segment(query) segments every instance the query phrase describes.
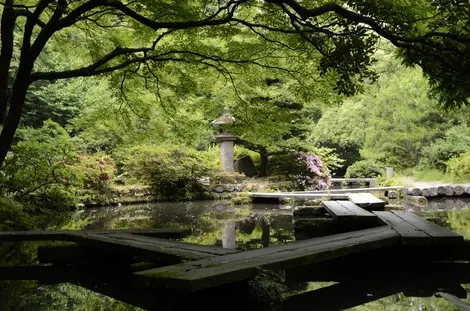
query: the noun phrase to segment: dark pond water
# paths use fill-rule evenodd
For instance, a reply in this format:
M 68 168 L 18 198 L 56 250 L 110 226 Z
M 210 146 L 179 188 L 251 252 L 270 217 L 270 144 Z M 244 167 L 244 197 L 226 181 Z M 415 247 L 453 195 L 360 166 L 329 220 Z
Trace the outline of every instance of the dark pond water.
M 228 248 L 236 248 L 246 250 L 293 242 L 296 238 L 294 230 L 292 214 L 289 206 L 257 205 L 246 207 L 234 207 L 228 202 L 218 201 L 205 202 L 165 203 L 107 207 L 85 211 L 76 215 L 78 226 L 90 229 L 151 228 L 192 228 L 194 233 L 183 240 L 187 242 L 208 245 L 216 245 Z M 94 292 L 85 288 L 67 283 L 53 285 L 41 284 L 35 281 L 0 281 L 0 311 L 17 310 L 104 310 L 140 310 L 140 309 Z M 435 310 L 443 311 L 459 310 L 443 299 L 432 297 L 407 297 L 399 289 L 379 299 L 347 310 L 391 310 L 396 311 L 407 310 L 420 311 Z M 420 215 L 438 223 L 447 226 L 470 239 L 470 210 L 466 206 L 469 202 L 450 205 L 445 202 L 429 205 L 428 211 L 421 211 Z M 25 243 L 19 252 L 12 244 L 10 258 L 2 258 L 2 262 L 27 263 L 35 263 L 35 248 L 38 243 Z M 287 284 L 286 295 L 294 293 L 307 292 L 335 285 L 330 282 L 310 282 L 298 284 Z M 348 287 L 341 293 L 341 287 L 335 299 L 348 299 Z M 316 304 L 313 300 L 311 304 L 305 305 L 309 309 Z M 443 206 L 454 206 L 449 210 L 444 210 Z M 463 289 L 470 290 L 470 286 L 463 285 Z M 294 310 L 304 310 L 302 306 Z M 327 307 L 320 310 L 329 310 Z

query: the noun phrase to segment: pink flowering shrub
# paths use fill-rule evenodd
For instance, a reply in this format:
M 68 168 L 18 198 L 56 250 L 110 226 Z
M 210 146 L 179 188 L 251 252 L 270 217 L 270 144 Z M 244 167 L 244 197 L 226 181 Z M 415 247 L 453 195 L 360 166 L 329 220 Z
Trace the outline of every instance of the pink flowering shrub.
M 317 189 L 321 190 L 329 188 L 331 184 L 331 176 L 329 171 L 327 167 L 323 162 L 321 156 L 313 154 L 308 154 L 304 152 L 298 152 L 296 159 L 297 165 L 297 169 L 296 180 L 301 189 Z
M 101 191 L 108 190 L 113 178 L 116 173 L 115 164 L 112 158 L 104 154 L 98 153 L 93 155 L 83 155 L 79 156 L 79 164 L 77 165 L 81 172 L 83 176 L 84 184 L 84 189 L 89 189 Z

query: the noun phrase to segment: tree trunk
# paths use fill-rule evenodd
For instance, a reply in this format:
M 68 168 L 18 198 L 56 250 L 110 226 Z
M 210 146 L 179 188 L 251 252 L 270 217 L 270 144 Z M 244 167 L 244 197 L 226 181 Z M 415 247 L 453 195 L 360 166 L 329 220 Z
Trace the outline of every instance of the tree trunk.
M 6 0 L 5 3 L 1 20 L 1 42 L 0 65 L 0 124 L 4 124 L 6 120 L 6 116 L 8 99 L 8 80 L 9 70 L 13 53 L 13 49 L 14 29 L 16 16 L 13 7 L 13 0 Z
M 259 176 L 262 177 L 268 176 L 268 163 L 269 165 L 268 153 L 266 149 L 267 148 L 261 148 L 259 152 L 260 154 L 260 161 Z
M 23 109 L 25 101 L 27 88 L 27 83 L 22 83 L 26 85 L 20 88 L 14 89 L 13 95 L 7 119 L 4 127 L 0 135 L 0 167 L 1 167 L 12 144 L 14 137 L 16 131 L 18 127 Z
M 11 100 L 10 106 L 5 124 L 0 135 L 0 167 L 1 167 L 11 146 L 17 129 L 19 125 L 24 106 L 25 104 L 26 94 L 30 84 L 30 75 L 32 70 L 33 64 L 27 57 L 25 57 L 19 67 L 15 81 L 13 85 L 12 99 Z

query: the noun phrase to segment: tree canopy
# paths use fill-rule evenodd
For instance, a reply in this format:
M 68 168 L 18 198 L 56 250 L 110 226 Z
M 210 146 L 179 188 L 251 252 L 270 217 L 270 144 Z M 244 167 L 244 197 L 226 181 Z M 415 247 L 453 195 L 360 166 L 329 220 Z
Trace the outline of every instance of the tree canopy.
M 469 96 L 469 21 L 470 4 L 466 1 L 419 1 L 411 4 L 407 1 L 340 1 L 328 3 L 308 0 L 300 1 L 289 0 L 139 1 L 96 0 L 92 1 L 42 0 L 8 1 L 2 2 L 0 72 L 0 109 L 3 128 L 0 137 L 0 162 L 4 159 L 11 145 L 21 118 L 25 113 L 25 105 L 29 92 L 50 81 L 109 74 L 120 91 L 119 98 L 126 105 L 126 80 L 141 79 L 142 91 L 152 92 L 160 105 L 178 105 L 171 94 L 194 94 L 210 82 L 201 77 L 201 72 L 208 72 L 232 86 L 237 97 L 244 101 L 249 94 L 249 85 L 238 84 L 238 78 L 255 69 L 263 76 L 287 77 L 299 83 L 290 86 L 298 95 L 311 96 L 314 83 L 326 77 L 334 81 L 336 94 L 351 95 L 361 91 L 364 82 L 375 81 L 378 75 L 371 68 L 378 38 L 383 37 L 401 49 L 400 54 L 406 64 L 420 66 L 431 84 L 431 92 L 447 107 L 456 107 L 466 104 Z

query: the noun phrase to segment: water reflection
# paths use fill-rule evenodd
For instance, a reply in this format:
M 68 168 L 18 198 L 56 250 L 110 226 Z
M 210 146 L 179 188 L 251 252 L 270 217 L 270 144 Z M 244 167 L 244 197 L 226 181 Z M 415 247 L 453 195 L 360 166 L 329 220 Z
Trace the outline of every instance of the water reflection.
M 470 209 L 470 197 L 437 197 L 435 198 L 429 198 L 428 203 L 424 206 L 420 206 L 412 204 L 404 203 L 403 205 L 406 210 L 416 211 L 420 212 L 421 211 L 436 211 L 459 210 L 463 210 Z
M 425 265 L 421 263 L 405 268 L 409 256 L 381 252 L 375 260 L 377 266 L 361 265 L 364 259 L 357 258 L 335 263 L 331 266 L 320 265 L 299 269 L 296 278 L 291 279 L 288 272 L 285 293 L 287 298 L 282 304 L 282 310 L 299 310 L 314 306 L 314 310 L 345 310 L 349 308 L 360 311 L 383 310 L 403 311 L 408 310 L 458 310 L 443 299 L 432 297 L 437 290 L 445 290 L 463 298 L 470 287 L 466 285 L 460 286 L 470 275 L 470 269 L 465 265 L 453 266 Z M 109 275 L 97 270 L 94 276 L 90 269 L 65 271 L 53 270 L 44 274 L 44 279 L 37 281 L 0 281 L 0 310 L 139 310 L 134 306 L 120 302 L 104 295 L 108 295 L 140 307 L 162 310 L 178 309 L 187 310 L 188 304 L 195 305 L 199 301 L 205 310 L 218 309 L 238 309 L 255 310 L 246 302 L 246 298 L 235 286 L 223 289 L 225 293 L 202 293 L 198 296 L 183 298 L 179 295 L 170 300 L 171 294 L 159 290 L 152 291 L 152 302 L 146 290 L 137 286 L 116 271 L 124 271 L 122 267 L 109 265 Z M 190 202 L 186 203 L 165 203 L 103 208 L 89 211 L 89 215 L 92 219 L 89 229 L 192 227 L 194 234 L 184 240 L 188 242 L 248 250 L 292 242 L 295 238 L 291 212 L 279 206 L 234 207 L 226 202 Z M 422 216 L 452 229 L 470 239 L 470 210 L 457 208 L 449 211 L 439 211 L 423 212 Z M 16 264 L 35 264 L 34 247 L 25 243 L 23 250 L 15 252 Z M 50 285 L 50 275 L 55 275 L 57 284 Z M 231 297 L 229 305 L 225 299 Z M 325 282 L 334 280 L 341 283 Z
M 242 249 L 245 250 L 271 246 L 291 242 L 295 240 L 293 232 L 293 220 L 291 211 L 280 206 L 258 204 L 254 206 L 233 207 L 230 202 L 220 201 L 198 201 L 179 203 L 175 202 L 157 203 L 119 207 L 108 207 L 89 211 L 89 216 L 94 220 L 89 229 L 101 229 L 140 228 L 144 229 L 157 228 L 192 228 L 194 233 L 183 241 L 192 243 Z

